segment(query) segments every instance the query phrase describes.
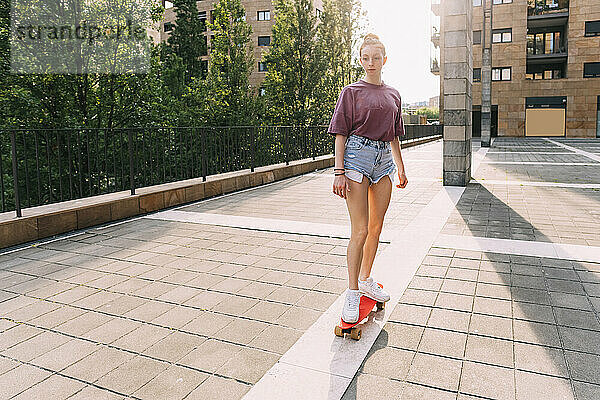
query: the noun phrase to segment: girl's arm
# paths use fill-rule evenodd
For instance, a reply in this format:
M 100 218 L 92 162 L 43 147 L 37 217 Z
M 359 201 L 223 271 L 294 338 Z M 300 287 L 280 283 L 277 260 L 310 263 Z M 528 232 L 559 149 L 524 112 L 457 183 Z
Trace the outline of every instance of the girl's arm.
M 390 142 L 393 158 L 398 170 L 399 184 L 397 187 L 404 188 L 407 183 L 407 179 L 405 174 L 405 170 L 401 154 L 401 148 L 398 136 L 395 136 L 393 141 Z
M 344 160 L 345 144 L 348 137 L 344 135 L 340 134 L 335 134 L 335 164 L 334 168 L 344 168 Z

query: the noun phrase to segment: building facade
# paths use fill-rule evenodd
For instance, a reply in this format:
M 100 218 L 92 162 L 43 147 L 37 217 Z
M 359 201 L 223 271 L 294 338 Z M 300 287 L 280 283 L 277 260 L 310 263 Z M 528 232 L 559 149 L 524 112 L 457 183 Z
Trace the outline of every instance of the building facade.
M 266 66 L 262 61 L 262 54 L 267 50 L 271 43 L 272 29 L 275 21 L 274 16 L 274 7 L 271 0 L 242 0 L 241 2 L 246 11 L 246 20 L 252 28 L 251 42 L 255 59 L 255 64 L 254 69 L 250 77 L 250 84 L 255 87 L 259 87 L 265 77 L 266 71 Z M 175 24 L 176 18 L 175 9 L 170 2 L 163 2 L 165 8 L 164 19 L 154 36 L 156 41 L 166 41 Z M 200 16 L 200 18 L 206 21 L 211 20 L 213 13 L 215 4 L 219 0 L 201 0 L 196 2 Z M 207 54 L 203 56 L 204 66 L 207 70 L 210 59 L 210 48 L 211 34 L 208 28 L 204 35 L 206 39 L 207 49 Z M 319 16 L 322 11 L 322 0 L 313 0 L 316 15 Z
M 491 136 L 541 136 L 600 137 L 600 0 L 472 0 L 473 50 L 472 97 L 472 130 L 474 138 L 481 135 L 481 91 L 482 41 L 484 25 L 484 8 L 491 8 L 491 35 L 485 35 L 491 38 L 492 81 Z M 440 18 L 444 0 L 432 0 L 431 72 L 444 77 L 443 48 L 444 44 L 443 29 L 444 19 Z M 443 123 L 443 79 L 441 79 L 440 94 L 440 123 Z

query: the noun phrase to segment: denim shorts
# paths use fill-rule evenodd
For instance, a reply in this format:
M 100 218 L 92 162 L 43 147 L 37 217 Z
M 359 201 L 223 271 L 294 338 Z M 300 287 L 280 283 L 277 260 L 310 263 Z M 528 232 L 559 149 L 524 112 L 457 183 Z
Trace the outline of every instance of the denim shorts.
M 363 175 L 367 177 L 370 181 L 369 185 L 377 183 L 380 179 L 386 175 L 390 175 L 390 181 L 394 184 L 397 169 L 393 159 L 390 142 L 374 140 L 358 135 L 350 135 L 345 144 L 344 161 L 345 175 L 348 178 L 361 184 Z

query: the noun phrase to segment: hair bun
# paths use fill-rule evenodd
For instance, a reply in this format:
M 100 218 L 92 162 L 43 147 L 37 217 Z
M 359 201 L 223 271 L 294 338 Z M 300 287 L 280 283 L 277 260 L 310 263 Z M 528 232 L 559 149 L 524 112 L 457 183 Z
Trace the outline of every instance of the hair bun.
M 373 33 L 367 33 L 369 34 L 365 35 L 364 40 L 366 42 L 379 42 L 380 40 L 378 36 Z

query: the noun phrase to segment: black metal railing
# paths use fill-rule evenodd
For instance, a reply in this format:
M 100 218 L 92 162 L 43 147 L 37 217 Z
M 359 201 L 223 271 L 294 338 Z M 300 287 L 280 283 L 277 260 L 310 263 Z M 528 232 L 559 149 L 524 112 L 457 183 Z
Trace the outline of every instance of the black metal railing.
M 282 163 L 334 153 L 333 135 L 327 133 L 327 126 L 294 127 L 290 126 L 242 127 L 170 127 L 103 129 L 28 129 L 0 130 L 0 200 L 1 212 L 15 211 L 21 217 L 21 208 L 31 207 L 128 190 L 134 195 L 136 188 L 200 177 L 239 170 Z M 405 125 L 406 135 L 401 138 L 405 141 L 443 134 L 441 125 Z
M 569 0 L 528 0 L 528 16 L 540 15 L 567 12 L 569 11 Z

